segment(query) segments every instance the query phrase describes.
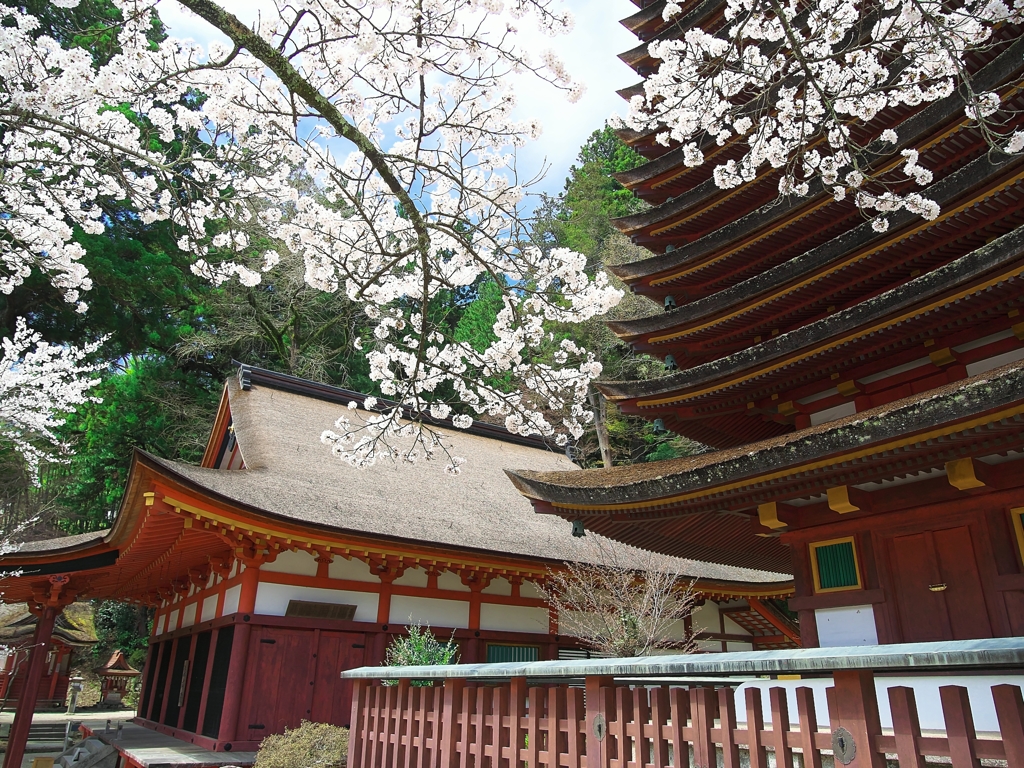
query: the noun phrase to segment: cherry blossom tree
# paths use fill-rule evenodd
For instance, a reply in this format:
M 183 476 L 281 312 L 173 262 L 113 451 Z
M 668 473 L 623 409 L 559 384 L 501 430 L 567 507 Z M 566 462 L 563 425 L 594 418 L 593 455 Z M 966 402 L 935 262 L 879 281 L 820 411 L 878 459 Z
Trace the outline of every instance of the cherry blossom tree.
M 550 608 L 558 616 L 559 634 L 578 639 L 589 648 L 614 657 L 646 656 L 656 649 L 671 648 L 677 653 L 696 652 L 699 629 L 687 629 L 680 624 L 696 609 L 696 597 L 692 584 L 679 573 L 680 561 L 652 552 L 622 547 L 600 537 L 588 536 L 583 561 L 566 562 L 563 568 L 549 569 L 547 581 L 538 587 Z
M 551 36 L 571 29 L 571 18 L 554 10 L 553 0 L 278 0 L 276 11 L 250 27 L 212 0 L 177 0 L 230 42 L 202 48 L 191 41 L 146 39 L 155 5 L 148 0 L 114 0 L 124 17 L 116 29 L 119 52 L 99 67 L 86 52 L 34 34 L 35 18 L 14 9 L 14 23 L 0 30 L 0 109 L 6 158 L 0 205 L 11 214 L 0 222 L 4 266 L 0 290 L 10 291 L 34 269 L 45 273 L 85 312 L 89 283 L 71 228 L 99 233 L 104 227 L 100 198 L 127 199 L 143 222 L 170 220 L 180 233 L 179 247 L 195 254 L 194 271 L 216 283 L 232 278 L 252 286 L 287 252 L 302 255 L 308 284 L 326 291 L 344 291 L 373 321 L 373 336 L 355 341 L 368 349 L 372 378 L 392 403 L 356 420 L 344 415 L 324 438 L 340 456 L 360 466 L 397 454 L 396 441 L 409 438 L 401 454 L 409 459 L 448 451 L 427 416 L 467 428 L 477 415 L 502 420 L 513 433 L 550 435 L 563 444 L 592 418 L 583 405 L 589 383 L 601 370 L 591 354 L 568 341 L 556 342 L 546 327 L 553 322 L 580 322 L 608 310 L 621 296 L 602 273 L 587 274 L 585 257 L 564 249 L 547 250 L 533 244 L 521 210 L 531 182 L 517 172 L 515 150 L 541 131 L 538 122 L 513 118 L 515 76 L 530 75 L 576 99 L 581 93 L 554 54 L 519 48 L 516 26 L 532 22 Z M 496 340 L 481 352 L 455 339 L 432 315 L 439 295 L 465 290 L 487 277 L 503 288 L 503 307 L 494 326 Z M 249 234 L 256 225 L 273 245 L 255 254 Z M 64 8 L 77 0 L 53 0 Z
M 912 189 L 932 183 L 932 172 L 919 164 L 919 149 L 899 146 L 900 138 L 891 124 L 894 109 L 912 110 L 960 92 L 967 118 L 977 124 L 992 148 L 1014 154 L 1024 149 L 1024 131 L 1014 130 L 1012 117 L 1001 102 L 1016 90 L 976 89 L 968 63 L 969 57 L 1015 37 L 1002 32 L 1021 21 L 1024 6 L 998 0 L 816 0 L 807 4 L 789 0 L 726 0 L 725 25 L 721 30 L 687 29 L 679 38 L 652 40 L 648 52 L 661 63 L 645 84 L 645 94 L 633 96 L 628 116 L 620 123 L 640 132 L 656 132 L 659 143 L 681 145 L 688 167 L 716 161 L 713 177 L 718 187 L 728 189 L 752 180 L 769 169 L 778 169 L 781 194 L 803 196 L 822 188 L 841 200 L 851 193 L 860 209 L 875 218 L 875 230 L 887 229 L 886 212 L 905 209 L 931 220 L 940 213 L 937 204 Z M 706 158 L 731 142 L 743 147 L 723 162 Z M 662 13 L 666 20 L 683 18 L 681 5 L 670 0 Z
M 89 389 L 99 382 L 92 375 L 99 367 L 87 361 L 87 357 L 97 348 L 98 344 L 81 348 L 47 344 L 39 333 L 29 330 L 24 319 L 18 318 L 14 335 L 0 340 L 2 351 L 0 358 L 0 439 L 10 444 L 26 462 L 31 476 L 35 476 L 41 461 L 58 459 L 67 447 L 54 432 L 54 428 L 63 423 L 60 416 L 90 399 Z

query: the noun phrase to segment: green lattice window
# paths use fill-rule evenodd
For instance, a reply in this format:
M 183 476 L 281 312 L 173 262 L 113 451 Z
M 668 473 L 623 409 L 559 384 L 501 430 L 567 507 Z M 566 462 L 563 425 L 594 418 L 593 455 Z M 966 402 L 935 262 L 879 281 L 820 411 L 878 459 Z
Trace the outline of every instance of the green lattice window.
M 490 643 L 487 647 L 487 662 L 492 663 L 515 662 L 530 662 L 539 660 L 539 646 L 499 645 Z
M 817 587 L 819 591 L 840 589 L 857 588 L 860 584 L 854 545 L 852 539 L 812 545 L 812 552 L 816 567 Z

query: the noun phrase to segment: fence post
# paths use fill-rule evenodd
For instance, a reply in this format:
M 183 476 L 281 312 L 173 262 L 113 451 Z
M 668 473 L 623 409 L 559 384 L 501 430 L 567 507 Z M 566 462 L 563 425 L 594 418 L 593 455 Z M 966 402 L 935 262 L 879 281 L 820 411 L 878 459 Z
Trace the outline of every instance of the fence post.
M 803 758 L 803 768 L 821 768 L 822 764 L 821 756 L 815 741 L 817 726 L 813 689 L 805 686 L 796 688 L 797 711 L 802 740 Z
M 992 687 L 992 693 L 1008 765 L 1024 765 L 1024 701 L 1020 686 L 1002 684 Z
M 568 756 L 568 764 L 570 768 L 585 768 L 586 756 L 586 740 L 585 735 L 581 730 L 581 724 L 586 727 L 586 709 L 584 701 L 584 692 L 578 688 L 572 687 L 567 689 L 567 723 L 569 728 L 567 752 Z M 518 764 L 512 768 L 519 768 Z
M 461 707 L 465 683 L 464 679 L 454 678 L 444 680 L 443 695 L 443 704 L 441 729 L 440 765 L 444 768 L 452 768 L 456 767 L 458 715 Z
M 953 768 L 980 768 L 980 762 L 976 754 L 973 742 L 976 736 L 967 688 L 960 686 L 940 686 L 939 692 Z
M 352 703 L 347 764 L 348 768 L 361 768 L 363 759 L 363 752 L 365 735 L 364 730 L 366 725 L 365 710 L 365 703 L 368 681 L 361 679 L 353 680 Z
M 888 689 L 888 695 L 899 764 L 908 768 L 926 768 L 924 757 L 920 753 L 920 743 L 921 733 L 914 689 L 903 686 L 893 686 Z
M 792 749 L 786 744 L 786 737 L 790 727 L 787 693 L 785 689 L 780 687 L 771 687 L 769 691 L 770 702 L 772 714 L 772 725 L 776 765 L 788 766 L 792 764 Z
M 711 731 L 716 714 L 715 709 L 716 702 L 711 688 L 700 686 L 690 688 L 691 704 L 691 718 L 693 723 L 694 737 L 693 743 L 694 751 L 693 761 L 695 768 L 717 768 L 717 757 L 715 747 L 711 737 Z
M 514 677 L 510 681 L 509 719 L 510 725 L 509 740 L 510 744 L 509 751 L 509 768 L 519 768 L 523 765 L 522 752 L 525 746 L 526 729 L 521 725 L 526 713 L 527 682 L 525 677 Z
M 838 670 L 833 673 L 834 686 L 835 720 L 831 723 L 834 729 L 841 727 L 851 736 L 855 747 L 855 756 L 846 768 L 885 768 L 884 755 L 876 750 L 877 738 L 881 733 L 873 673 L 869 670 Z
M 606 768 L 607 762 L 608 725 L 607 720 L 609 713 L 608 700 L 614 678 L 603 676 L 586 676 L 585 681 L 586 730 L 586 768 Z
M 749 755 L 749 761 L 751 768 L 768 768 L 767 755 L 762 739 L 763 725 L 763 714 L 760 689 L 748 686 L 745 690 L 745 700 L 747 715 L 747 740 Z
M 728 687 L 718 689 L 719 705 L 719 712 L 723 758 L 723 768 L 740 768 L 739 748 L 736 742 L 734 732 L 737 726 L 735 699 L 735 690 Z

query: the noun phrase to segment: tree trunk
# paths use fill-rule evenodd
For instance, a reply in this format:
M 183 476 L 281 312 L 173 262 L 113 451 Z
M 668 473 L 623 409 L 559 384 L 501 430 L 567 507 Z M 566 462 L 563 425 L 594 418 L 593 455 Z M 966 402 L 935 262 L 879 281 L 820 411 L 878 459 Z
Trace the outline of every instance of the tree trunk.
M 606 421 L 606 402 L 602 394 L 595 390 L 590 393 L 589 398 L 595 414 L 595 427 L 599 445 L 603 466 L 608 469 L 613 466 L 612 455 Z

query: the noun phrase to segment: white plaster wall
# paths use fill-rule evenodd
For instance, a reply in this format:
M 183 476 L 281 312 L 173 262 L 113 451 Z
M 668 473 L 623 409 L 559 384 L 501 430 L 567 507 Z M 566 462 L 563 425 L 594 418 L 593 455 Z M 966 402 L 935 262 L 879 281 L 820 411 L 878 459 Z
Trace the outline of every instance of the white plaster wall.
M 697 608 L 692 614 L 692 625 L 695 632 L 702 630 L 706 632 L 717 633 L 720 631 L 719 614 L 718 604 L 713 601 L 709 600 L 701 606 Z
M 507 596 L 511 596 L 512 592 L 512 586 L 510 582 L 503 578 L 499 577 L 492 580 L 488 586 L 482 590 L 482 594 L 487 594 Z
M 446 571 L 438 575 L 438 589 L 466 592 L 471 591 L 469 587 L 463 584 L 459 575 L 448 571 Z
M 260 583 L 257 592 L 255 609 L 254 613 L 262 615 L 284 616 L 290 599 L 335 604 L 356 605 L 353 621 L 375 622 L 377 617 L 378 594 L 374 593 L 366 593 L 267 583 Z
M 216 609 L 218 598 L 219 597 L 215 594 L 204 599 L 202 609 L 200 620 L 201 623 L 212 619 L 216 617 Z
M 481 606 L 480 629 L 540 633 L 548 633 L 548 609 L 543 607 L 536 607 L 501 605 L 483 603 Z
M 192 626 L 195 622 L 195 618 L 197 605 L 196 603 L 192 603 L 184 607 L 180 627 L 181 628 Z
M 239 603 L 241 588 L 240 584 L 227 589 L 225 592 L 225 597 L 222 615 L 227 616 L 237 612 Z
M 316 576 L 318 563 L 313 555 L 305 551 L 291 551 L 287 550 L 279 553 L 275 560 L 270 563 L 264 563 L 261 567 L 261 571 L 277 572 L 307 576 Z
M 160 635 L 164 633 L 166 625 L 166 615 L 161 615 L 158 620 L 155 634 Z
M 727 651 L 731 652 L 736 651 L 753 651 L 753 644 L 739 641 L 728 641 L 726 644 Z
M 856 413 L 856 406 L 854 402 L 848 402 L 810 414 L 810 424 L 814 426 L 833 420 L 853 415 Z
M 422 588 L 426 588 L 428 584 L 428 574 L 424 568 L 408 568 L 397 580 L 396 578 L 393 584 L 398 585 Z
M 520 590 L 520 596 L 526 598 L 543 599 L 543 595 L 538 590 L 533 582 L 524 580 L 521 585 Z
M 355 558 L 347 559 L 338 555 L 329 566 L 328 573 L 330 578 L 342 579 L 365 582 L 380 583 L 380 579 L 372 572 L 368 564 Z
M 177 625 L 177 621 L 179 613 L 178 609 L 174 610 L 169 613 L 168 618 L 167 627 L 168 631 L 172 631 L 178 628 Z
M 820 647 L 854 646 L 873 645 L 878 643 L 873 611 L 871 605 L 862 605 L 837 608 L 815 609 L 815 617 Z
M 1024 349 L 1017 349 L 1006 353 L 972 363 L 966 366 L 967 376 L 973 376 L 1016 361 L 1024 358 Z
M 469 624 L 469 605 L 468 601 L 412 597 L 394 595 L 391 599 L 389 622 L 397 624 L 419 623 L 436 627 L 467 628 Z

